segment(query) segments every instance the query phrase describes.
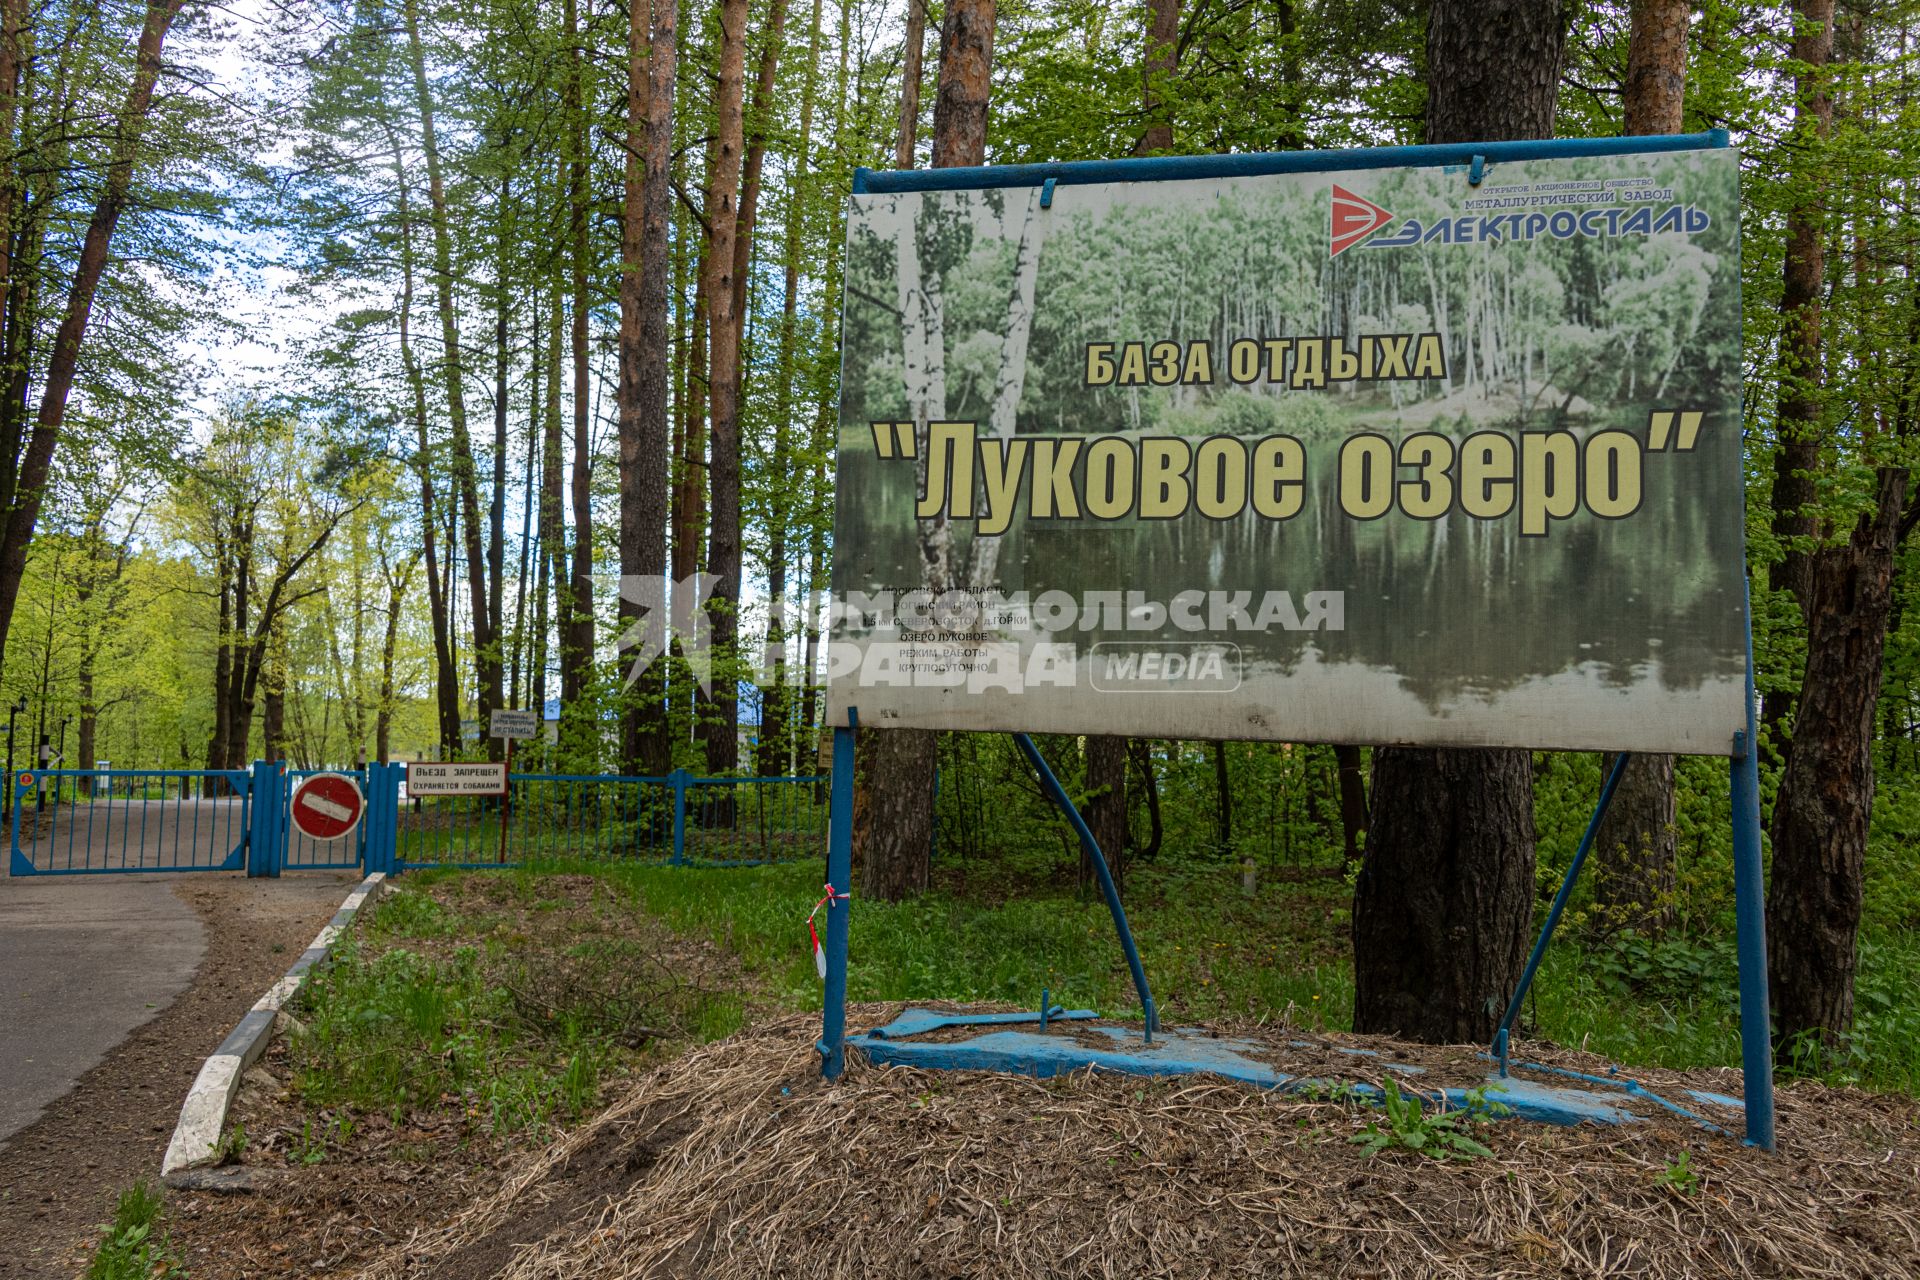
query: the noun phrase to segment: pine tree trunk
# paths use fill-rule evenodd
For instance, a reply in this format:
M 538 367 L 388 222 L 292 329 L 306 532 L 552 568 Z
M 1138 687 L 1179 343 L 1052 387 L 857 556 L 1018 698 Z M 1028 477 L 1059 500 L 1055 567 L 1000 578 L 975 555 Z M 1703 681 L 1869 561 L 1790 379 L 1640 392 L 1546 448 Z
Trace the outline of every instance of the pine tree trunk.
M 536 612 L 540 636 L 536 684 L 539 704 L 544 717 L 547 698 L 548 641 L 558 632 L 556 645 L 562 668 L 562 713 L 566 710 L 567 588 L 570 559 L 564 511 L 564 475 L 561 393 L 563 358 L 564 298 L 557 272 L 551 286 L 546 349 L 546 393 L 542 446 L 542 484 L 540 504 L 541 545 L 546 561 L 542 564 Z
M 908 0 L 908 11 L 903 49 L 903 68 L 901 102 L 894 157 L 895 169 L 905 170 L 913 168 L 916 148 L 923 75 L 924 30 L 927 13 L 927 0 Z M 815 32 L 819 30 L 818 7 L 816 2 Z
M 789 543 L 795 494 L 802 490 L 790 480 L 798 310 L 802 215 L 810 192 L 809 165 L 821 38 L 821 0 L 814 0 L 808 61 L 804 72 L 794 174 L 789 190 L 782 245 L 783 288 L 777 364 L 778 396 L 774 427 L 773 468 L 774 486 L 769 505 L 768 592 L 771 603 L 766 647 L 773 656 L 772 679 L 765 692 L 757 771 L 764 776 L 778 776 L 789 771 L 812 772 L 790 764 L 794 754 L 787 624 L 793 611 L 785 605 L 789 588 Z
M 704 745 L 707 767 L 715 774 L 729 773 L 738 765 L 737 694 L 734 669 L 741 571 L 739 394 L 741 328 L 736 315 L 736 258 L 743 135 L 744 45 L 748 0 L 721 0 L 719 74 L 715 92 L 716 134 L 710 153 L 705 213 L 710 233 L 706 261 L 709 320 L 709 397 L 711 417 L 710 498 L 707 568 L 715 583 L 707 604 L 714 678 L 700 718 L 699 736 Z
M 1374 751 L 1371 823 L 1354 905 L 1355 1029 L 1438 1043 L 1490 1040 L 1520 975 L 1531 929 L 1534 897 L 1534 833 L 1530 755 L 1520 750 L 1437 750 L 1384 747 Z M 1429 15 L 1427 142 L 1551 138 L 1566 28 L 1562 0 L 1434 0 Z
M 486 601 L 488 650 L 480 656 L 493 707 L 505 707 L 504 684 L 505 655 L 503 618 L 506 477 L 509 409 L 508 382 L 510 324 L 509 247 L 512 242 L 511 175 L 503 174 L 500 180 L 500 204 L 495 286 L 495 373 L 493 465 L 493 490 L 490 504 L 486 553 Z M 504 741 L 491 735 L 490 725 L 482 724 L 491 758 L 502 759 Z
M 1673 898 L 1676 876 L 1674 758 L 1669 753 L 1636 756 L 1629 764 L 1596 837 L 1594 883 L 1597 901 L 1607 924 L 1658 934 L 1670 928 L 1675 917 Z M 1672 134 L 1682 131 L 1689 0 L 1633 0 L 1631 7 L 1624 129 L 1628 135 Z
M 677 0 L 653 0 L 651 32 L 645 29 L 646 5 L 636 0 L 630 5 L 627 157 L 622 244 L 620 363 L 621 574 L 637 582 L 622 588 L 620 612 L 629 627 L 646 618 L 664 628 L 668 618 L 667 557 L 670 356 L 668 331 L 669 187 L 677 48 Z M 666 662 L 629 678 L 631 703 L 624 716 L 624 757 L 628 771 L 657 776 L 670 770 L 671 743 L 666 720 Z
M 1174 146 L 1172 123 L 1162 110 L 1165 82 L 1171 78 L 1178 65 L 1177 42 L 1181 0 L 1147 0 L 1148 19 L 1141 78 L 1143 115 L 1148 122 L 1133 152 L 1137 155 L 1171 152 Z

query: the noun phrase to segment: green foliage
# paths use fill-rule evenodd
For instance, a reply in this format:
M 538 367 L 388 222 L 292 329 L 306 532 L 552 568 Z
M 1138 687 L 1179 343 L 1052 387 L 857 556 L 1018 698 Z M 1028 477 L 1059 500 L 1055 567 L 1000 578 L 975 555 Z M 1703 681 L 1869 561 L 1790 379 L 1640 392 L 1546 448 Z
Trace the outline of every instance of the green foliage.
M 158 1187 L 143 1180 L 119 1194 L 112 1223 L 102 1228 L 102 1238 L 95 1248 L 86 1272 L 86 1280 L 186 1280 L 177 1252 L 160 1229 L 164 1205 L 163 1194 Z
M 1487 1100 L 1482 1090 L 1469 1091 L 1466 1108 L 1460 1110 L 1425 1112 L 1420 1098 L 1402 1094 L 1396 1080 L 1389 1074 L 1384 1081 L 1380 1103 L 1383 1117 L 1369 1121 L 1361 1133 L 1352 1136 L 1350 1142 L 1362 1145 L 1366 1155 L 1375 1156 L 1390 1150 L 1401 1150 L 1435 1160 L 1469 1161 L 1495 1153 L 1471 1134 L 1491 1118 L 1511 1111 L 1504 1104 Z
M 1683 1150 L 1654 1177 L 1655 1185 L 1673 1191 L 1682 1196 L 1691 1196 L 1699 1189 L 1700 1180 L 1690 1163 L 1690 1153 Z

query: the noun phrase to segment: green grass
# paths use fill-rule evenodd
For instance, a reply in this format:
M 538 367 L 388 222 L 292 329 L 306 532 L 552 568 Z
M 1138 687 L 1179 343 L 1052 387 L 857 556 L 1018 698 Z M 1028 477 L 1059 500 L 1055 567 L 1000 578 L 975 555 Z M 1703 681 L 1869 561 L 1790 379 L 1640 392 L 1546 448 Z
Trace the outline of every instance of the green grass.
M 163 1195 L 158 1187 L 143 1181 L 120 1193 L 112 1223 L 102 1227 L 102 1238 L 96 1246 L 86 1273 L 86 1280 L 175 1280 L 186 1275 L 160 1226 L 163 1213 Z
M 349 1137 L 338 1117 L 356 1112 L 388 1115 L 398 1122 L 414 1111 L 459 1108 L 472 1128 L 504 1135 L 568 1124 L 597 1108 L 602 1081 L 634 1063 L 661 1028 L 688 1038 L 718 1038 L 739 1029 L 746 1005 L 737 992 L 708 992 L 667 975 L 646 940 L 621 934 L 611 918 L 608 931 L 555 931 L 530 938 L 506 911 L 461 913 L 421 890 L 430 880 L 459 874 L 409 875 L 408 890 L 386 897 L 366 921 L 364 934 L 345 940 L 302 992 L 296 1011 L 304 1028 L 289 1041 L 294 1088 L 311 1111 L 336 1117 L 300 1136 L 293 1158 L 314 1164 Z M 554 908 L 533 872 L 508 871 L 514 897 L 534 916 Z
M 1264 880 L 1253 898 L 1241 896 L 1236 868 L 1205 863 L 1136 869 L 1127 887 L 1127 911 L 1158 1003 L 1171 1020 L 1288 1015 L 1296 1024 L 1350 1029 L 1354 990 L 1347 939 L 1349 890 L 1338 879 Z M 1009 882 L 974 888 L 975 902 L 940 890 L 903 905 L 857 900 L 850 949 L 849 992 L 854 1000 L 1003 1000 L 1034 1004 L 1044 986 L 1055 999 L 1119 1017 L 1138 1016 L 1138 1005 L 1105 907 L 1064 887 Z M 1591 946 L 1566 930 L 1550 949 L 1523 1015 L 1523 1031 L 1630 1065 L 1684 1069 L 1740 1063 L 1737 980 L 1730 938 Z M 803 921 L 822 891 L 816 864 L 711 870 L 620 865 L 573 866 L 623 886 L 676 929 L 709 937 L 741 955 L 781 1005 L 814 1008 L 821 996 Z M 1804 1075 L 1920 1096 L 1920 1010 L 1910 994 L 1920 987 L 1920 932 L 1879 928 L 1864 936 L 1857 999 L 1857 1027 L 1849 1053 L 1804 1065 Z

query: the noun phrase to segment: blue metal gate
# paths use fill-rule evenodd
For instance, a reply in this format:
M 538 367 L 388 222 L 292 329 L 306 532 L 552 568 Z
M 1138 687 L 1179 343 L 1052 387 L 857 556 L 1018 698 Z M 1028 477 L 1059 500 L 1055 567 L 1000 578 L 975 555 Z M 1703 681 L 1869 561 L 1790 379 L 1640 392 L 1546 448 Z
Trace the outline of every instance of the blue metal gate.
M 82 874 L 239 870 L 244 864 L 252 818 L 250 773 L 237 770 L 25 770 L 17 774 L 7 796 L 11 842 L 11 875 Z
M 699 778 L 679 769 L 665 776 L 513 774 L 506 797 L 407 797 L 404 764 L 372 764 L 345 772 L 359 783 L 366 801 L 364 818 L 353 832 L 337 841 L 317 841 L 294 830 L 289 806 L 299 782 L 325 770 L 289 770 L 284 763 L 255 762 L 249 770 L 22 770 L 8 789 L 12 876 L 244 870 L 249 877 L 275 877 L 286 869 L 360 869 L 389 872 L 440 866 L 480 867 L 539 860 L 614 859 L 676 865 L 743 866 L 819 855 L 826 835 L 827 795 L 824 777 Z

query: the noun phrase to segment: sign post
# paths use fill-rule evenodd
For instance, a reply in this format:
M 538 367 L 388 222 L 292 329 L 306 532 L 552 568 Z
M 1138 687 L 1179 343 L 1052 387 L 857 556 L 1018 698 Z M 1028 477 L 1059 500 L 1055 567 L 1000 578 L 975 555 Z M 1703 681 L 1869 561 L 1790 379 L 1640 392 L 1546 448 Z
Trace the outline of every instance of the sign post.
M 505 739 L 504 784 L 499 831 L 498 862 L 504 863 L 507 828 L 509 824 L 511 805 L 511 767 L 514 742 L 519 739 L 532 738 L 538 731 L 539 723 L 537 714 L 531 710 L 494 709 L 491 713 L 490 722 L 491 737 Z

